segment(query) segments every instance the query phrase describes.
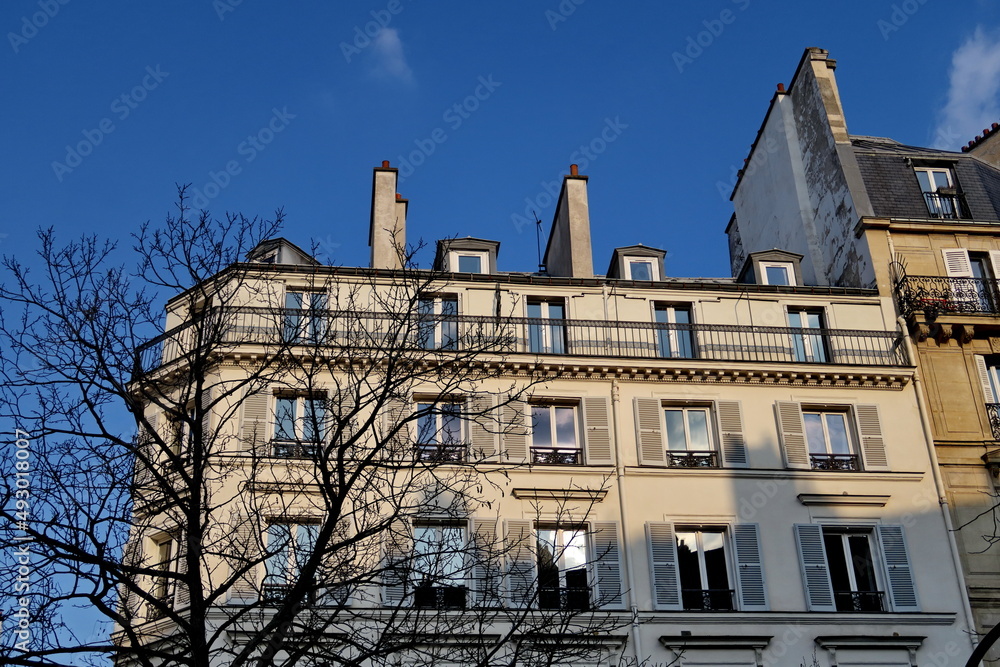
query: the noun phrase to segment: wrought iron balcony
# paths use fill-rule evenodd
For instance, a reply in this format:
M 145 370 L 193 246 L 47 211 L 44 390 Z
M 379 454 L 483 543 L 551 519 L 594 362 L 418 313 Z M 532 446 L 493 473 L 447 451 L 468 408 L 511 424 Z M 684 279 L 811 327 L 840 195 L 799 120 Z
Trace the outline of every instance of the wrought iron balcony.
M 463 444 L 435 444 L 418 444 L 416 447 L 417 459 L 421 461 L 434 462 L 461 462 L 466 460 L 467 445 Z
M 939 191 L 923 193 L 930 218 L 939 219 L 971 219 L 971 217 L 964 193 Z
M 855 612 L 880 612 L 885 611 L 883 600 L 884 593 L 880 591 L 834 591 L 835 604 L 838 611 Z
M 847 330 L 702 324 L 686 324 L 450 315 L 434 317 L 448 324 L 449 335 L 446 345 L 427 352 L 444 355 L 460 351 L 477 351 L 485 354 L 596 357 L 684 360 L 692 359 L 719 361 L 884 366 L 904 366 L 908 364 L 899 333 L 886 331 Z M 208 343 L 218 352 L 244 345 L 264 346 L 268 353 L 322 347 L 324 354 L 346 356 L 375 353 L 386 350 L 427 350 L 427 316 L 349 311 L 316 311 L 310 315 L 323 321 L 312 323 L 309 336 L 287 336 L 286 317 L 301 317 L 302 310 L 251 307 L 238 309 L 217 308 L 199 319 L 166 332 L 137 348 L 135 374 L 147 373 L 164 364 L 189 358 Z M 802 339 L 808 338 L 811 348 L 822 349 L 824 354 L 802 355 Z M 548 336 L 538 336 L 541 329 L 548 331 Z M 538 341 L 559 341 L 545 346 Z
M 314 459 L 318 453 L 320 443 L 314 442 L 274 440 L 271 444 L 272 446 L 272 456 L 279 458 L 308 459 Z
M 538 592 L 538 608 L 547 610 L 587 611 L 591 608 L 590 589 L 583 587 L 568 587 L 540 586 Z
M 734 609 L 734 589 L 681 589 L 683 608 L 689 610 L 718 611 L 730 611 Z
M 922 310 L 928 319 L 932 320 L 941 315 L 958 314 L 971 314 L 1000 315 L 1000 281 L 987 279 L 929 276 L 905 276 L 897 281 L 895 290 L 900 309 L 904 316 L 909 317 Z
M 1000 403 L 986 403 L 986 409 L 992 432 L 993 438 L 996 440 L 1000 440 Z
M 714 451 L 687 451 L 681 452 L 668 450 L 666 453 L 668 465 L 672 467 L 697 468 L 713 468 L 718 467 L 717 453 Z
M 468 590 L 466 586 L 436 586 L 422 585 L 415 588 L 413 594 L 413 607 L 443 610 L 450 609 L 465 609 L 467 604 L 467 594 Z
M 578 465 L 582 462 L 580 449 L 553 448 L 543 448 L 531 447 L 531 457 L 532 463 L 539 464 L 566 465 Z
M 265 604 L 279 604 L 283 602 L 294 587 L 290 584 L 279 584 L 265 583 L 261 588 L 261 602 Z M 310 603 L 315 602 L 315 590 L 311 588 L 307 592 L 306 601 Z
M 860 471 L 860 465 L 859 456 L 852 454 L 810 454 L 810 459 L 812 470 L 835 471 Z

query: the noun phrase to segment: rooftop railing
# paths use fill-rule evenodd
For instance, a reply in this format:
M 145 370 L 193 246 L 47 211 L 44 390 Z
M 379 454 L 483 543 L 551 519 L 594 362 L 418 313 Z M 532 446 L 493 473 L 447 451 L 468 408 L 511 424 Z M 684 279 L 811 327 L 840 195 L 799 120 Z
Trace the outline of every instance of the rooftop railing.
M 262 345 L 270 352 L 321 346 L 329 356 L 393 350 L 426 350 L 442 354 L 473 351 L 485 354 L 594 357 L 648 359 L 689 359 L 737 362 L 792 363 L 879 366 L 904 366 L 908 364 L 900 333 L 885 331 L 705 324 L 684 324 L 506 317 L 406 315 L 352 311 L 316 311 L 269 308 L 246 308 L 212 310 L 198 321 L 179 326 L 149 341 L 136 350 L 136 374 L 146 373 L 168 363 L 193 357 L 210 344 L 215 353 L 240 345 Z

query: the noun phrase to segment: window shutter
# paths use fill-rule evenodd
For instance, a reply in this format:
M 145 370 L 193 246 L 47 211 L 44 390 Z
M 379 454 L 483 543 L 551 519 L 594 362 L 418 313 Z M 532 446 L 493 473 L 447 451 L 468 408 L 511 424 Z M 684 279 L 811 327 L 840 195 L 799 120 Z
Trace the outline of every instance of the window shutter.
M 823 541 L 822 526 L 814 524 L 795 524 L 794 528 L 800 557 L 800 561 L 806 593 L 808 611 L 836 611 L 831 580 Z
M 493 396 L 488 394 L 478 394 L 469 399 L 467 409 L 472 413 L 469 418 L 470 437 L 474 461 L 483 461 L 495 457 L 498 449 L 498 428 L 496 413 L 493 409 L 495 405 Z
M 737 401 L 717 401 L 716 407 L 721 443 L 721 453 L 723 466 L 729 468 L 748 468 L 748 457 L 746 443 L 744 438 L 741 411 L 741 403 Z
M 532 543 L 534 538 L 531 520 L 507 520 L 505 524 L 508 587 L 509 602 L 513 608 L 525 608 L 530 606 L 534 598 L 533 591 L 535 580 L 535 557 Z
M 403 423 L 408 407 L 412 407 L 408 401 L 401 397 L 391 395 L 384 403 L 382 407 L 382 438 L 381 447 L 385 450 L 385 454 L 390 457 L 403 456 L 407 454 L 406 450 L 410 444 L 409 429 L 409 423 Z
M 666 454 L 662 430 L 661 403 L 660 399 L 639 397 L 634 399 L 637 438 L 640 465 L 651 465 L 666 466 Z
M 128 586 L 136 586 L 138 579 L 133 569 L 141 567 L 143 558 L 142 549 L 142 534 L 136 526 L 132 526 L 128 539 L 123 548 L 121 561 L 123 568 L 122 577 L 127 582 L 119 585 L 120 595 L 120 613 L 127 619 L 134 619 L 138 616 L 139 599 Z
M 654 608 L 658 610 L 678 610 L 682 609 L 678 570 L 676 562 L 676 547 L 671 523 L 664 523 L 648 522 L 646 526 L 649 549 L 654 600 Z
M 473 580 L 472 584 L 475 606 L 483 608 L 494 608 L 500 606 L 501 598 L 501 579 L 498 561 L 497 528 L 497 519 L 472 519 L 470 527 L 473 543 L 472 556 L 473 560 L 471 571 Z
M 602 608 L 609 609 L 624 609 L 624 586 L 622 581 L 621 558 L 621 544 L 618 532 L 618 524 L 614 522 L 594 522 L 592 526 L 592 539 L 597 591 L 595 603 Z
M 240 513 L 234 513 L 231 518 L 231 524 L 229 532 L 231 542 L 227 555 L 229 566 L 231 585 L 229 597 L 230 602 L 238 601 L 247 604 L 257 601 L 258 597 L 260 579 L 258 575 L 260 560 L 260 528 L 256 519 L 244 516 Z
M 175 590 L 175 609 L 185 608 L 190 603 L 190 589 L 186 580 L 187 571 L 187 544 L 185 539 L 183 533 L 179 533 L 176 538 L 175 544 L 176 552 L 175 558 L 176 562 L 176 572 L 178 576 L 176 582 L 171 582 Z
M 812 469 L 806 442 L 804 424 L 800 404 L 796 402 L 778 401 L 776 405 L 780 436 L 787 468 L 798 469 Z
M 985 357 L 981 355 L 974 355 L 977 374 L 982 387 L 985 403 L 995 403 L 1000 402 L 995 395 L 990 381 L 988 368 L 986 362 Z
M 136 457 L 134 463 L 134 475 L 136 485 L 142 485 L 149 483 L 153 477 L 152 466 L 156 457 L 157 449 L 155 442 L 159 414 L 154 413 L 146 417 L 148 428 L 140 425 L 136 443 Z
M 973 277 L 971 264 L 967 250 L 959 248 L 957 249 L 942 249 L 946 273 L 947 277 Z
M 610 400 L 606 397 L 584 397 L 583 402 L 584 419 L 586 430 L 585 440 L 586 454 L 586 464 L 591 465 L 611 465 L 613 461 L 610 422 Z
M 865 470 L 889 470 L 888 466 L 884 441 L 880 422 L 878 406 L 873 404 L 860 404 L 855 406 L 855 412 L 861 439 L 861 445 Z
M 885 563 L 888 580 L 888 585 L 893 612 L 915 612 L 920 611 L 913 577 L 902 525 L 879 525 L 878 530 L 879 539 Z
M 201 445 L 203 450 L 208 451 L 213 442 L 211 428 L 212 421 L 211 416 L 212 392 L 210 387 L 204 387 L 200 398 L 201 408 L 203 412 L 201 421 L 202 437 L 202 441 Z
M 990 250 L 989 254 L 993 276 L 995 282 L 1000 275 L 1000 250 Z M 995 292 L 997 283 L 993 282 L 993 291 Z
M 504 405 L 502 410 L 503 418 L 503 436 L 505 456 L 509 462 L 518 463 L 525 463 L 528 459 L 528 450 L 526 416 L 526 402 L 514 400 Z
M 248 389 L 241 406 L 242 412 L 240 437 L 243 451 L 252 451 L 262 452 L 264 443 L 269 440 L 270 414 L 269 410 L 270 396 L 268 391 L 253 392 Z
M 339 449 L 345 446 L 356 434 L 358 425 L 356 413 L 355 394 L 348 387 L 342 387 L 337 391 L 331 391 L 327 398 L 326 408 L 324 418 L 326 427 L 324 436 L 333 446 Z
M 735 524 L 734 529 L 734 538 L 737 567 L 737 577 L 739 582 L 741 611 L 767 611 L 769 607 L 761 556 L 759 528 L 758 524 Z
M 383 606 L 390 607 L 396 607 L 401 605 L 406 597 L 408 573 L 411 564 L 409 556 L 412 549 L 412 540 L 409 523 L 399 520 L 391 522 L 385 530 L 383 536 L 383 594 L 382 598 Z

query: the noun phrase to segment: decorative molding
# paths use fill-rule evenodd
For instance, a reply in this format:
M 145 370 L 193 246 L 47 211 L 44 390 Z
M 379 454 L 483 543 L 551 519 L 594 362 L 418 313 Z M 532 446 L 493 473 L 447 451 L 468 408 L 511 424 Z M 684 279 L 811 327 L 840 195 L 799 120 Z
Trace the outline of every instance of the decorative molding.
M 917 658 L 917 652 L 926 637 L 920 636 L 863 636 L 820 636 L 815 638 L 816 644 L 830 652 L 831 659 L 830 667 L 838 667 L 837 650 L 842 649 L 853 649 L 869 651 L 874 650 L 907 650 L 911 667 L 918 667 Z
M 689 649 L 717 649 L 750 650 L 754 651 L 757 667 L 764 667 L 763 656 L 763 651 L 774 636 L 739 636 L 733 635 L 711 636 L 694 636 L 681 634 L 683 635 L 659 636 L 659 642 L 663 647 L 674 652 L 679 657 L 685 651 Z
M 871 495 L 851 494 L 845 493 L 841 494 L 810 494 L 804 493 L 797 496 L 801 504 L 809 506 L 813 505 L 832 506 L 871 506 L 884 507 L 887 503 L 891 496 L 887 495 Z
M 602 502 L 608 494 L 607 489 L 548 489 L 526 488 L 514 488 L 511 493 L 515 498 L 525 500 L 580 500 L 592 502 Z

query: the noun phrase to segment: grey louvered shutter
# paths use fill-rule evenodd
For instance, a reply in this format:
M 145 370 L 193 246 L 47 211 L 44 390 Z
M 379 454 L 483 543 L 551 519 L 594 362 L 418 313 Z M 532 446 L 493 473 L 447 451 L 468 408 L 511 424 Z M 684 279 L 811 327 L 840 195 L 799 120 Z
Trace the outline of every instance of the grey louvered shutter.
M 661 403 L 660 399 L 639 397 L 634 399 L 634 408 L 636 423 L 636 435 L 638 447 L 640 465 L 649 465 L 666 466 L 666 452 L 662 430 Z
M 741 403 L 737 401 L 717 401 L 716 406 L 721 444 L 721 453 L 723 466 L 729 468 L 748 468 L 748 457 L 742 422 Z
M 201 424 L 202 434 L 202 446 L 203 450 L 209 450 L 209 445 L 213 443 L 211 427 L 212 425 L 211 408 L 212 398 L 212 391 L 210 387 L 205 387 L 202 392 L 201 397 L 201 408 L 203 412 Z
M 794 469 L 811 469 L 811 464 L 807 446 L 803 418 L 800 404 L 796 402 L 778 401 L 776 407 L 780 435 L 786 467 Z
M 592 524 L 593 531 L 592 536 L 594 563 L 594 571 L 596 576 L 597 594 L 595 601 L 602 609 L 624 609 L 624 602 L 621 559 L 621 545 L 617 522 L 596 522 Z
M 534 597 L 535 573 L 535 554 L 533 546 L 534 536 L 531 520 L 506 520 L 505 527 L 507 563 L 508 597 L 511 606 L 517 608 L 525 608 L 530 606 Z
M 179 533 L 176 538 L 175 542 L 176 554 L 176 572 L 178 576 L 177 580 L 174 584 L 174 589 L 175 609 L 185 608 L 190 603 L 190 589 L 185 580 L 188 571 L 187 564 L 187 545 L 183 534 Z
M 469 424 L 473 461 L 482 461 L 495 458 L 497 453 L 498 445 L 499 426 L 497 422 L 496 412 L 491 409 L 495 406 L 494 396 L 487 394 L 478 394 L 471 397 L 468 402 L 468 409 L 472 414 L 469 419 Z
M 497 519 L 473 519 L 470 523 L 470 532 L 472 536 L 473 547 L 471 554 L 473 561 L 471 571 L 473 580 L 472 585 L 475 606 L 482 608 L 494 608 L 500 606 L 502 581 L 498 560 L 499 552 L 497 541 Z
M 528 459 L 528 445 L 526 419 L 527 404 L 523 401 L 514 400 L 504 405 L 502 410 L 503 418 L 503 433 L 504 457 L 508 462 L 517 463 L 525 463 Z
M 794 528 L 800 557 L 800 565 L 803 575 L 808 611 L 836 611 L 836 607 L 823 539 L 822 526 L 814 524 L 795 524 Z
M 610 399 L 606 397 L 584 397 L 583 402 L 584 420 L 586 432 L 585 438 L 586 460 L 586 465 L 609 465 L 613 464 L 612 441 L 610 423 Z
M 974 355 L 974 359 L 976 367 L 977 376 L 981 384 L 985 403 L 998 403 L 998 398 L 994 392 L 992 384 L 990 381 L 988 367 L 984 355 Z
M 254 516 L 246 516 L 241 513 L 233 513 L 230 520 L 231 524 L 227 536 L 230 541 L 229 547 L 226 552 L 232 584 L 229 596 L 231 602 L 251 603 L 258 600 L 260 587 L 259 567 L 261 558 L 260 545 L 261 536 L 259 523 Z
M 382 446 L 389 449 L 389 456 L 404 456 L 410 454 L 407 450 L 410 444 L 409 423 L 403 423 L 407 409 L 411 407 L 409 401 L 395 396 L 387 399 L 383 405 L 382 414 Z
M 126 543 L 123 547 L 122 555 L 123 577 L 129 584 L 124 584 L 119 585 L 120 597 L 120 613 L 127 619 L 135 619 L 138 615 L 140 600 L 127 586 L 135 585 L 139 579 L 132 568 L 137 568 L 141 566 L 143 561 L 142 544 L 142 534 L 136 526 L 132 526 Z
M 654 608 L 658 610 L 678 610 L 682 609 L 678 571 L 676 559 L 676 548 L 672 525 L 668 523 L 648 522 L 646 527 L 652 579 Z
M 336 448 L 341 448 L 355 436 L 358 427 L 357 417 L 354 413 L 356 408 L 355 397 L 351 391 L 341 388 L 341 390 L 331 393 L 328 398 L 328 404 L 325 419 L 328 429 L 325 435 L 326 439 Z M 336 429 L 340 429 L 338 438 Z
M 409 523 L 400 520 L 391 522 L 383 536 L 383 553 L 382 600 L 383 606 L 396 607 L 403 604 L 408 592 L 408 575 L 411 564 L 412 540 Z
M 736 524 L 733 528 L 737 569 L 740 593 L 740 611 L 767 611 L 769 607 L 761 554 L 759 528 L 758 524 Z
M 242 402 L 241 409 L 241 419 L 240 440 L 244 451 L 263 453 L 264 445 L 270 438 L 269 428 L 270 424 L 270 394 L 266 391 L 251 392 L 249 389 Z
M 874 404 L 860 404 L 855 406 L 855 413 L 861 438 L 861 448 L 865 469 L 875 471 L 888 470 L 885 444 L 883 438 L 878 406 Z
M 888 581 L 889 595 L 893 611 L 898 612 L 920 612 L 920 607 L 918 602 L 912 570 L 905 540 L 904 529 L 902 525 L 879 525 L 878 533 L 885 564 Z
M 158 425 L 158 413 L 153 413 L 146 418 L 148 428 L 141 426 L 136 441 L 136 454 L 134 468 L 135 484 L 140 485 L 148 484 L 152 479 L 153 475 L 152 467 L 156 458 L 157 448 L 155 444 L 156 433 Z

